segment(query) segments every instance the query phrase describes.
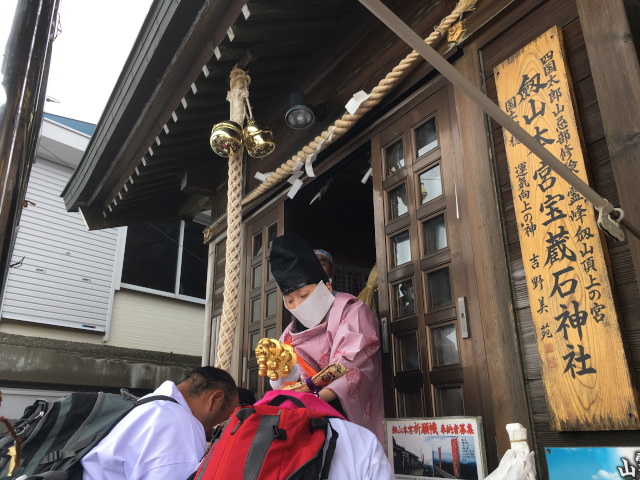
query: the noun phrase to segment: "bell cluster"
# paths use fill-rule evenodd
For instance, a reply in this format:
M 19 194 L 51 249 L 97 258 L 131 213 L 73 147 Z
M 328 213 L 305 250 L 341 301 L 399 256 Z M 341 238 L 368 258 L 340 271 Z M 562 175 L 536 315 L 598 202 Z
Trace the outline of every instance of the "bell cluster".
M 262 158 L 272 153 L 275 148 L 275 144 L 272 132 L 263 128 L 253 118 L 249 118 L 244 129 L 237 123 L 229 120 L 224 121 L 217 124 L 213 127 L 210 139 L 210 144 L 213 152 L 222 157 L 228 158 L 233 155 L 241 149 L 244 144 L 249 155 L 254 158 Z

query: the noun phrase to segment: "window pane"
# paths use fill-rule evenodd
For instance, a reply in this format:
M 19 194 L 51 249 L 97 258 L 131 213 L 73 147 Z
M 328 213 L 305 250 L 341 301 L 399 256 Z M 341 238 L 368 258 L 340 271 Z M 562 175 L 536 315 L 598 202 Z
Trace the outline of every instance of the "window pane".
M 253 256 L 255 257 L 261 254 L 262 252 L 262 233 L 258 233 L 257 235 L 254 235 L 253 240 Z
M 388 176 L 400 170 L 405 167 L 404 159 L 403 144 L 401 139 L 399 141 L 390 146 L 385 149 L 385 154 L 386 172 Z
M 444 305 L 451 304 L 452 302 L 452 296 L 450 282 L 449 267 L 427 274 L 428 298 L 428 302 L 429 308 L 433 308 Z
M 274 277 L 271 271 L 271 267 L 270 262 L 271 261 L 267 260 L 267 282 L 274 280 Z
M 268 317 L 276 314 L 276 310 L 277 302 L 276 303 L 277 296 L 275 291 L 274 291 L 267 294 L 267 296 L 266 317 Z
M 450 388 L 435 388 L 436 416 L 459 416 L 464 414 L 462 391 L 462 387 L 452 387 Z
M 426 255 L 437 251 L 446 247 L 447 245 L 446 231 L 444 214 L 441 214 L 426 221 L 422 224 L 423 230 L 424 254 Z
M 203 225 L 189 221 L 185 221 L 182 258 L 180 280 L 179 294 L 205 299 L 206 293 L 206 282 L 208 255 L 208 245 L 203 244 Z
M 433 149 L 438 145 L 436 130 L 436 122 L 434 117 L 415 130 L 416 142 L 416 149 L 419 157 Z
M 391 237 L 392 259 L 391 266 L 393 267 L 401 265 L 410 261 L 411 260 L 410 243 L 409 233 L 410 232 L 406 231 Z
M 128 227 L 121 282 L 165 292 L 175 293 L 176 272 L 179 244 L 180 220 L 165 220 Z M 206 281 L 206 263 L 203 281 Z
M 399 393 L 398 396 L 399 404 L 399 408 L 398 417 L 423 417 L 422 408 L 422 394 L 420 390 L 413 392 Z
M 252 275 L 252 289 L 254 289 L 260 287 L 262 283 L 262 264 L 259 264 L 253 268 Z
M 277 237 L 277 224 L 273 223 L 268 229 L 268 249 L 270 249 L 272 245 L 273 240 Z
M 419 175 L 420 194 L 421 204 L 424 204 L 442 195 L 442 189 L 440 169 L 440 165 L 436 165 L 436 166 L 426 171 Z
M 252 391 L 256 396 L 257 398 L 258 394 L 258 380 L 259 378 L 258 373 L 258 369 L 253 369 L 249 371 L 248 380 L 249 380 L 248 389 Z
M 393 315 L 394 319 L 415 313 L 413 285 L 412 280 L 406 280 L 393 286 L 392 289 Z
M 455 325 L 446 325 L 446 326 L 435 328 L 431 328 L 431 354 L 433 366 L 455 364 L 459 363 L 458 356 L 456 329 Z
M 408 212 L 406 196 L 406 186 L 403 182 L 403 184 L 392 190 L 388 194 L 388 217 L 390 221 Z
M 271 327 L 265 330 L 265 337 L 268 338 L 272 339 L 276 339 L 276 329 L 275 327 Z
M 419 364 L 416 334 L 412 334 L 401 337 L 395 337 L 396 370 L 399 371 L 419 369 Z
M 252 333 L 250 337 L 250 353 L 249 351 L 250 358 L 254 358 L 256 356 L 255 351 L 255 350 L 260 339 L 260 334 L 261 333 L 257 332 L 256 333 Z
M 261 310 L 261 297 L 258 297 L 251 302 L 251 321 L 252 323 L 261 321 L 260 320 Z

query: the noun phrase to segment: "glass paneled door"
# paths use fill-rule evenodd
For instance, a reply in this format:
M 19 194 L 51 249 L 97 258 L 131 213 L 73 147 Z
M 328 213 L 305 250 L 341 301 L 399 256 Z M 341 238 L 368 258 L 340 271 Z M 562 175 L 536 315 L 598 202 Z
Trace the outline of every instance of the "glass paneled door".
M 456 281 L 459 261 L 452 243 L 458 244 L 458 210 L 454 174 L 448 89 L 443 87 L 425 99 L 417 98 L 389 119 L 381 131 L 372 138 L 372 157 L 373 161 L 378 253 L 378 272 L 386 288 L 379 291 L 380 317 L 388 317 L 390 338 L 389 347 L 393 364 L 394 406 L 398 417 L 419 417 L 461 415 L 465 413 L 465 385 L 459 347 L 461 339 L 457 317 L 457 295 L 465 294 Z
M 242 386 L 254 392 L 259 400 L 270 388 L 268 378 L 258 376 L 258 367 L 255 353 L 255 349 L 259 340 L 266 337 L 278 339 L 282 331 L 282 324 L 277 320 L 282 318 L 283 301 L 270 267 L 270 256 L 272 241 L 283 233 L 283 203 L 259 217 L 251 220 L 247 224 L 245 243 L 245 299 L 243 321 L 244 338 L 241 358 L 243 363 L 241 367 L 242 377 Z

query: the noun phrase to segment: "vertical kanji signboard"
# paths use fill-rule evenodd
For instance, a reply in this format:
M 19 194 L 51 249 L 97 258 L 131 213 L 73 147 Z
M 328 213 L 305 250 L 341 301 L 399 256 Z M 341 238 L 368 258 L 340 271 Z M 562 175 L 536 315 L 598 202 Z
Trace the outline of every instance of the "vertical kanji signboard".
M 595 430 L 636 429 L 640 427 L 637 400 L 624 349 L 605 258 L 593 208 L 581 195 L 504 129 L 505 145 L 531 311 L 534 323 L 552 430 Z M 554 27 L 494 69 L 500 107 L 584 181 L 588 183 L 568 70 L 566 66 L 561 30 Z

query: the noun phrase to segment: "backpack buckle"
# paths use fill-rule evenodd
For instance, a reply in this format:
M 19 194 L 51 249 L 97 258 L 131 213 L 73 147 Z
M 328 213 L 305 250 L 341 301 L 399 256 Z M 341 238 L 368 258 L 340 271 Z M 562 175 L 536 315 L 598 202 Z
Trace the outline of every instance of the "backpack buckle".
M 273 427 L 274 439 L 282 440 L 286 440 L 287 438 L 286 430 L 282 429 L 275 425 Z

